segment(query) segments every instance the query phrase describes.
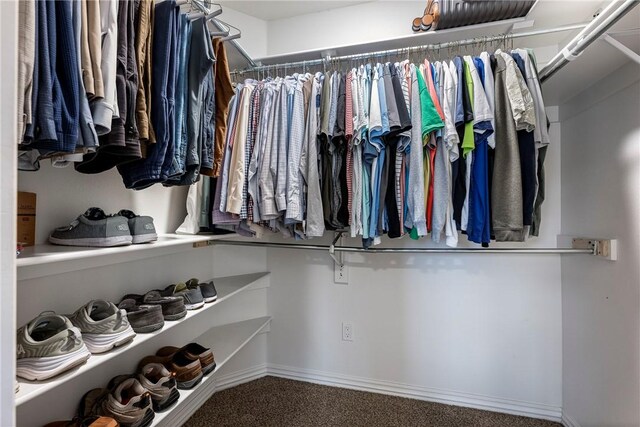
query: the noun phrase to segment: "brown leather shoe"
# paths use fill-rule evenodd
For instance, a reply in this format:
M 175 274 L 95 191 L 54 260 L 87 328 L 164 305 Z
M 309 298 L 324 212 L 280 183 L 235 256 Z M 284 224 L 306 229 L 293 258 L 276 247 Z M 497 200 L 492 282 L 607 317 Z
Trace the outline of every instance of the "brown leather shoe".
M 180 352 L 176 352 L 170 353 L 166 352 L 161 355 L 147 356 L 140 361 L 138 367 L 139 371 L 143 367 L 150 363 L 159 363 L 163 365 L 174 375 L 179 389 L 190 389 L 196 386 L 202 380 L 203 374 L 202 367 L 198 359 L 193 360 L 186 357 L 184 353 Z
M 156 352 L 156 356 L 166 356 L 177 353 L 181 353 L 189 360 L 199 360 L 201 365 L 203 374 L 207 375 L 215 369 L 216 365 L 212 350 L 196 343 L 191 343 L 181 348 L 173 347 L 170 346 L 162 348 Z
M 120 424 L 114 419 L 110 417 L 100 416 L 89 416 L 89 417 L 82 419 L 75 418 L 75 419 L 68 421 L 58 421 L 46 424 L 44 427 L 118 427 Z

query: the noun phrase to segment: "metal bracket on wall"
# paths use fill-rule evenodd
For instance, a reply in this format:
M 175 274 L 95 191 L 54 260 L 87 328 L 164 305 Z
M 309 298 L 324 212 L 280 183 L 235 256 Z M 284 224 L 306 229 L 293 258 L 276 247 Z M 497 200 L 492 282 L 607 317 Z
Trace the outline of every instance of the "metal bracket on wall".
M 603 40 L 627 56 L 632 60 L 639 64 L 640 64 L 640 55 L 610 35 L 605 33 L 602 37 L 602 41 Z
M 613 239 L 600 239 L 578 238 L 572 238 L 572 249 L 589 249 L 593 251 L 592 255 L 613 261 L 617 260 L 617 240 Z
M 336 243 L 342 238 L 343 232 L 341 231 L 337 231 L 334 239 L 332 243 L 329 247 L 329 254 L 336 264 L 343 268 L 344 264 L 342 251 L 341 253 L 340 251 L 338 257 L 336 257 L 335 248 Z

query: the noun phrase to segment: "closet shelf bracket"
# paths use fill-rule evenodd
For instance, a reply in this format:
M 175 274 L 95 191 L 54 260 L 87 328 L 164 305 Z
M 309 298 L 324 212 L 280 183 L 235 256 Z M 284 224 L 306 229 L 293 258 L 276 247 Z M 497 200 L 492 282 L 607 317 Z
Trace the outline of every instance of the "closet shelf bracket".
M 640 64 L 640 56 L 636 52 L 629 48 L 619 41 L 610 35 L 605 33 L 602 37 L 602 40 L 606 42 L 624 54 L 637 63 Z
M 342 251 L 341 253 L 340 251 L 338 256 L 336 256 L 335 246 L 337 242 L 341 240 L 343 233 L 342 231 L 337 231 L 334 239 L 329 247 L 329 254 L 330 256 L 339 267 L 344 267 L 343 255 Z
M 572 238 L 572 249 L 588 249 L 592 251 L 592 255 L 609 260 L 613 261 L 617 260 L 617 240 L 613 239 L 603 239 L 581 238 Z

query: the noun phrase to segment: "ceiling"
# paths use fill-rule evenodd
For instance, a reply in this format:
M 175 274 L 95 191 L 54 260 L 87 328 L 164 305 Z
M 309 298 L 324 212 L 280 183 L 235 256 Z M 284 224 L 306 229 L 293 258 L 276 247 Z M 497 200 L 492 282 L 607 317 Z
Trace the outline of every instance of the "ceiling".
M 333 0 L 313 1 L 309 0 L 287 1 L 278 1 L 260 0 L 254 1 L 234 0 L 218 1 L 223 7 L 227 7 L 257 18 L 268 21 L 292 17 L 355 5 L 370 2 L 368 1 L 345 1 Z

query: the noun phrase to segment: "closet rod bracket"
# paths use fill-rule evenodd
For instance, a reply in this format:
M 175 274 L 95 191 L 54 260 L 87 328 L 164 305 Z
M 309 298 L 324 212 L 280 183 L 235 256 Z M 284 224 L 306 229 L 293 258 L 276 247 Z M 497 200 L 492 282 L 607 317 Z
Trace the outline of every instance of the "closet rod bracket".
M 336 264 L 342 268 L 344 265 L 343 256 L 342 251 L 341 253 L 340 251 L 338 256 L 336 256 L 335 247 L 336 243 L 342 238 L 343 232 L 339 230 L 336 234 L 332 243 L 329 247 L 329 254 Z
M 592 255 L 609 260 L 613 261 L 617 260 L 617 240 L 613 239 L 604 239 L 582 238 L 572 238 L 572 249 L 589 249 L 593 251 Z

